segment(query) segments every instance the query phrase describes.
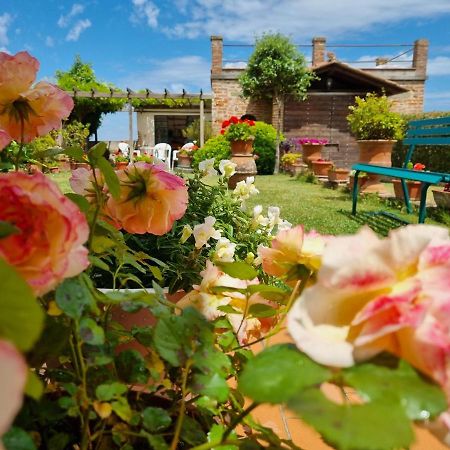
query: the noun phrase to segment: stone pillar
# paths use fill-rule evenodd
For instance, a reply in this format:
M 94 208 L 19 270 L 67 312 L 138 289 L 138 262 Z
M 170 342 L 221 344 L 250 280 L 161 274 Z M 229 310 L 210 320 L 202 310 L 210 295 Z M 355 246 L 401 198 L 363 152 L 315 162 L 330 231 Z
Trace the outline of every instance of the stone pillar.
M 419 75 L 426 76 L 427 63 L 428 59 L 428 51 L 429 43 L 427 39 L 419 39 L 414 42 L 413 64 L 413 68 L 416 70 L 416 74 Z
M 312 66 L 314 67 L 324 62 L 325 62 L 325 56 L 326 38 L 324 37 L 314 37 L 312 40 Z
M 155 123 L 154 114 L 149 112 L 137 112 L 137 119 L 138 141 L 138 147 L 149 146 L 153 147 L 155 144 Z
M 386 65 L 389 61 L 389 59 L 385 57 L 377 57 L 375 61 L 376 66 Z
M 221 75 L 222 71 L 223 57 L 223 40 L 222 36 L 211 36 L 211 50 L 212 54 L 211 73 L 212 76 L 217 75 Z

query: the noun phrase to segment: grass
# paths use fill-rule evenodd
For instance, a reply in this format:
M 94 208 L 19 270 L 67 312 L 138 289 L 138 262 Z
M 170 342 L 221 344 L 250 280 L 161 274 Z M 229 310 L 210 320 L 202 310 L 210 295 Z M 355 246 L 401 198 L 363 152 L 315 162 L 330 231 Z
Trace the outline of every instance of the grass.
M 417 223 L 418 217 L 417 213 L 410 215 L 405 213 L 401 203 L 392 201 L 381 200 L 375 195 L 361 197 L 358 202 L 358 212 L 356 216 L 351 216 L 351 196 L 349 192 L 345 192 L 342 188 L 334 190 L 319 184 L 312 184 L 283 174 L 266 176 L 262 175 L 256 176 L 256 185 L 261 194 L 251 198 L 247 204 L 250 211 L 255 205 L 260 204 L 264 207 L 273 206 L 279 206 L 281 210 L 281 217 L 294 224 L 303 224 L 306 230 L 314 229 L 320 233 L 337 235 L 342 234 L 354 234 L 362 225 L 367 224 L 381 235 L 386 235 L 390 229 L 403 225 L 400 221 L 372 213 L 383 210 L 411 223 Z M 64 193 L 72 192 L 69 182 L 70 172 L 64 172 L 57 174 L 49 174 L 48 176 L 58 183 Z M 440 222 L 427 217 L 426 223 L 450 226 L 450 215 L 442 212 L 431 215 Z M 430 213 L 433 209 L 427 208 Z

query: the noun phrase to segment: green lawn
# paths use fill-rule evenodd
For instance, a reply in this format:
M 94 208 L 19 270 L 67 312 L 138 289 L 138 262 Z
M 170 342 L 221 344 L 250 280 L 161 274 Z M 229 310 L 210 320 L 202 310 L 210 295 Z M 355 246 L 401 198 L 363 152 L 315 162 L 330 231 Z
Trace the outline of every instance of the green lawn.
M 279 206 L 281 210 L 281 217 L 294 224 L 303 224 L 306 230 L 314 229 L 321 233 L 330 234 L 353 234 L 364 224 L 368 224 L 379 233 L 384 235 L 392 228 L 402 224 L 382 216 L 373 216 L 367 213 L 383 210 L 387 211 L 411 223 L 417 223 L 418 214 L 408 215 L 403 212 L 400 204 L 379 199 L 374 195 L 361 198 L 358 202 L 358 213 L 356 217 L 351 215 L 351 195 L 340 188 L 335 190 L 327 188 L 320 184 L 313 184 L 290 177 L 284 174 L 267 176 L 260 175 L 256 177 L 256 185 L 260 193 L 249 200 L 247 204 L 250 211 L 255 205 L 260 204 L 264 207 L 273 206 Z M 69 181 L 70 172 L 47 175 L 59 184 L 64 193 L 71 192 Z M 450 215 L 443 217 L 443 222 L 450 227 Z M 427 217 L 426 223 L 442 224 Z

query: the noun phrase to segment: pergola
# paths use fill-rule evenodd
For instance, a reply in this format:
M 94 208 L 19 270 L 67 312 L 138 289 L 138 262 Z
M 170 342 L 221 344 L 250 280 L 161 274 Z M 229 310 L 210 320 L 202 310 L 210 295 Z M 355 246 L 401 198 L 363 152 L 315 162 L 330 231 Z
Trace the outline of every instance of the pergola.
M 192 101 L 199 102 L 200 134 L 200 146 L 204 146 L 205 100 L 212 100 L 212 94 L 204 94 L 202 90 L 198 93 L 188 93 L 183 89 L 182 93 L 172 93 L 165 89 L 163 93 L 157 93 L 147 89 L 137 92 L 135 92 L 128 88 L 124 91 L 117 90 L 110 88 L 109 93 L 94 90 L 88 91 L 79 91 L 75 89 L 67 93 L 74 98 L 108 98 L 127 99 L 129 118 L 129 145 L 131 150 L 133 147 L 133 125 L 132 118 L 133 108 L 132 99 L 148 100 L 152 99 L 159 100 L 187 100 L 188 104 L 192 106 Z M 182 108 L 173 108 L 172 111 L 180 113 L 184 111 Z M 192 110 L 188 114 L 193 115 Z

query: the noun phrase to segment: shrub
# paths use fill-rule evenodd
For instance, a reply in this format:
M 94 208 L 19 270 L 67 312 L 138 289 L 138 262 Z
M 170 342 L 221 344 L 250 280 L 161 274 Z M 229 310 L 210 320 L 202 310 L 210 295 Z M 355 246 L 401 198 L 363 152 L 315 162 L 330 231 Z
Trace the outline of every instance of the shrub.
M 231 146 L 229 141 L 222 135 L 218 135 L 209 139 L 202 148 L 198 149 L 195 153 L 193 157 L 192 166 L 197 169 L 200 162 L 206 159 L 216 158 L 216 162 L 215 166 L 218 167 L 220 160 L 225 159 L 230 159 L 231 153 Z
M 276 153 L 276 130 L 272 125 L 257 121 L 255 127 L 254 154 L 258 155 L 256 163 L 258 174 L 270 175 L 274 172 Z M 280 134 L 280 140 L 284 140 L 284 136 Z
M 200 119 L 195 119 L 192 123 L 182 130 L 182 135 L 191 142 L 195 141 L 200 143 Z M 210 121 L 204 121 L 204 135 L 205 141 L 209 140 L 212 136 L 212 127 Z
M 399 139 L 403 138 L 405 122 L 403 118 L 400 114 L 390 111 L 390 104 L 388 99 L 385 95 L 379 96 L 370 92 L 365 98 L 356 97 L 356 106 L 349 106 L 351 113 L 346 117 L 352 133 L 358 140 L 366 140 L 389 139 L 387 140 Z
M 258 156 L 256 163 L 258 174 L 273 174 L 275 165 L 276 137 L 276 129 L 271 125 L 261 122 L 256 122 L 254 129 L 255 138 L 253 146 L 254 148 L 254 154 Z M 203 147 L 196 151 L 192 163 L 193 167 L 197 169 L 200 161 L 214 157 L 216 160 L 216 169 L 221 159 L 228 159 L 231 157 L 230 142 L 222 135 L 218 135 L 208 140 Z

